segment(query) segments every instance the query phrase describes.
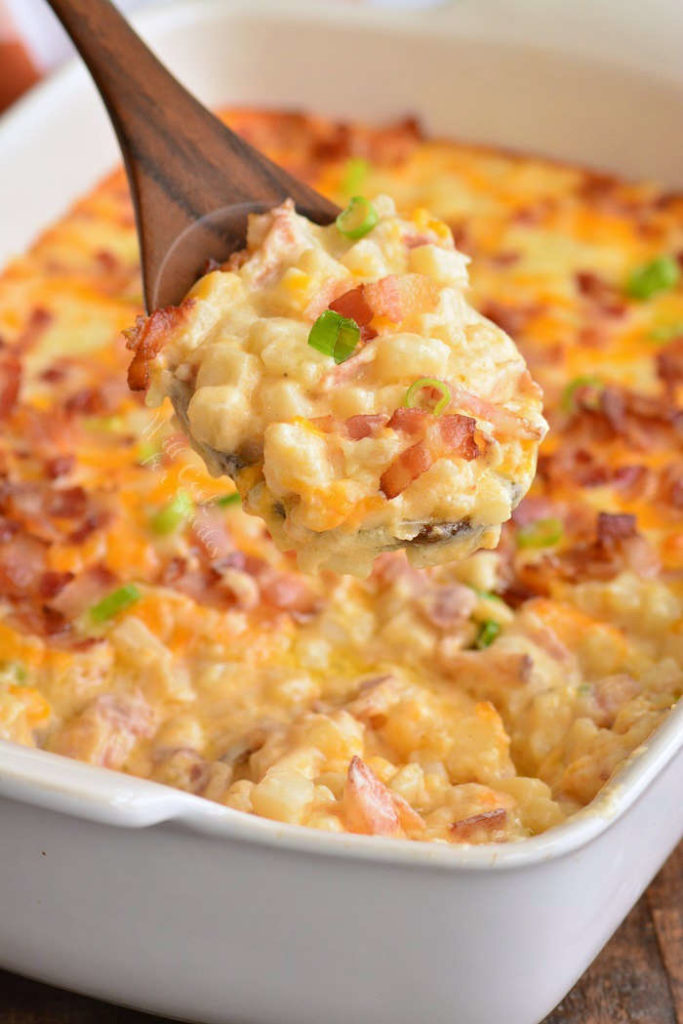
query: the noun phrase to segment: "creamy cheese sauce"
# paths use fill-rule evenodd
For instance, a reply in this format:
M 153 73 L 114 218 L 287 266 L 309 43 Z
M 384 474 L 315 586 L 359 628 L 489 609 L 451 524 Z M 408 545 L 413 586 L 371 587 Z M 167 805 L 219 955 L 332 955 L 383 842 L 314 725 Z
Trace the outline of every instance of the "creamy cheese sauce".
M 460 249 L 470 251 L 473 303 L 514 337 L 545 393 L 551 431 L 541 447 L 538 476 L 493 550 L 434 568 L 415 569 L 400 552 L 380 555 L 367 579 L 300 572 L 292 555 L 278 551 L 258 518 L 244 514 L 229 481 L 211 477 L 174 422 L 169 402 L 152 411 L 124 383 L 130 357 L 120 334 L 141 309 L 137 245 L 130 201 L 121 172 L 87 195 L 0 278 L 0 737 L 175 786 L 242 812 L 328 831 L 400 836 L 451 844 L 517 840 L 545 831 L 586 805 L 667 716 L 683 690 L 683 292 L 674 266 L 683 247 L 683 200 L 649 184 L 627 184 L 541 160 L 419 137 L 411 124 L 375 129 L 294 115 L 233 111 L 231 123 L 274 157 L 343 205 L 348 194 L 393 194 L 402 212 L 426 205 L 449 224 Z
M 397 216 L 392 200 L 381 196 L 372 203 L 356 198 L 368 221 L 361 239 L 348 239 L 342 226 L 319 227 L 296 213 L 291 202 L 250 220 L 247 251 L 201 279 L 180 308 L 161 311 L 139 322 L 130 339 L 139 348 L 135 368 L 153 335 L 160 350 L 147 367 L 152 405 L 170 396 L 192 441 L 212 472 L 231 474 L 249 511 L 264 518 L 275 541 L 283 550 L 296 549 L 301 567 L 367 575 L 378 552 L 405 547 L 414 565 L 433 564 L 497 545 L 501 528 L 532 483 L 539 444 L 545 433 L 540 394 L 511 338 L 467 304 L 467 261 L 455 248 L 449 227 L 418 208 L 409 220 Z

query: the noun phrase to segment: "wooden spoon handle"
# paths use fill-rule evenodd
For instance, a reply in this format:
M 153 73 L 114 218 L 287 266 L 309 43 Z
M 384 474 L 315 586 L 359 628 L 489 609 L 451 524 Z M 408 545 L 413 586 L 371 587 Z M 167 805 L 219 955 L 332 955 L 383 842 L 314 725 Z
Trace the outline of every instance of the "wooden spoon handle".
M 291 195 L 301 210 L 319 221 L 330 221 L 338 211 L 313 190 L 284 171 L 235 134 L 201 104 L 161 64 L 109 0 L 48 0 L 90 71 L 107 108 L 121 145 L 135 207 L 142 255 L 146 299 L 150 307 L 151 268 L 158 269 L 175 240 L 193 223 L 225 206 L 260 203 L 270 206 Z

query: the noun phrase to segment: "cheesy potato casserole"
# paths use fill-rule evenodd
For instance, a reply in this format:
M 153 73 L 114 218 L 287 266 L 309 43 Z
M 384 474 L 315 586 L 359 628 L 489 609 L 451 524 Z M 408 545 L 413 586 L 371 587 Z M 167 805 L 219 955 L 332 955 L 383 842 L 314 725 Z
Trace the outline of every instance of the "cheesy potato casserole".
M 363 193 L 388 225 L 411 224 L 409 211 L 424 206 L 448 225 L 459 251 L 471 255 L 472 304 L 516 341 L 544 394 L 549 426 L 531 493 L 516 507 L 497 548 L 448 565 L 416 569 L 401 552 L 382 553 L 366 580 L 331 573 L 302 576 L 291 554 L 278 551 L 258 518 L 244 514 L 231 483 L 210 476 L 176 424 L 169 401 L 152 411 L 125 384 L 130 355 L 121 332 L 133 322 L 141 306 L 137 245 L 130 203 L 121 171 L 99 186 L 4 271 L 0 287 L 0 737 L 171 785 L 242 812 L 320 829 L 459 844 L 517 840 L 547 830 L 585 806 L 662 721 L 683 689 L 683 303 L 683 200 L 650 184 L 631 184 L 547 161 L 422 137 L 410 121 L 380 129 L 297 115 L 233 110 L 229 122 L 272 156 L 341 204 Z M 234 325 L 236 355 L 210 343 L 210 327 L 200 328 L 193 396 L 215 386 L 212 366 L 235 359 L 235 372 L 267 376 L 268 341 Z M 247 264 L 201 282 L 189 315 L 224 316 L 211 297 L 214 287 L 238 288 Z M 421 257 L 463 268 L 439 227 L 411 226 L 436 234 Z M 278 388 L 290 422 L 317 418 L 297 389 Z M 427 374 L 423 363 L 388 384 L 386 415 L 412 379 Z M 210 447 L 236 451 L 237 439 L 221 440 L 199 405 L 197 423 Z M 517 359 L 504 336 L 470 313 L 474 332 Z M 300 425 L 302 446 L 328 444 L 326 424 Z M 476 419 L 475 442 L 495 424 L 460 404 L 447 413 Z M 376 413 L 359 403 L 335 410 L 335 423 Z M 382 432 L 365 439 L 399 455 L 404 441 Z M 305 343 L 305 372 L 319 374 L 324 358 Z M 523 418 L 541 427 L 533 392 Z M 323 364 L 332 375 L 363 356 L 366 346 L 346 364 Z M 396 220 L 382 194 L 393 195 L 402 219 Z M 415 408 L 440 398 L 427 392 Z
M 297 550 L 301 567 L 367 575 L 378 552 L 405 547 L 410 561 L 422 567 L 497 545 L 501 527 L 532 483 L 539 441 L 545 433 L 540 394 L 513 342 L 498 326 L 477 314 L 465 300 L 466 259 L 455 250 L 451 229 L 419 208 L 409 220 L 397 216 L 392 200 L 382 195 L 372 203 L 357 195 L 332 226 L 320 227 L 297 214 L 291 200 L 274 210 L 250 218 L 246 250 L 200 280 L 180 307 L 160 310 L 140 320 L 128 337 L 136 352 L 129 377 L 134 387 L 150 386 L 153 406 L 170 396 L 193 443 L 215 475 L 226 472 L 235 479 L 247 510 L 263 517 L 278 547 Z

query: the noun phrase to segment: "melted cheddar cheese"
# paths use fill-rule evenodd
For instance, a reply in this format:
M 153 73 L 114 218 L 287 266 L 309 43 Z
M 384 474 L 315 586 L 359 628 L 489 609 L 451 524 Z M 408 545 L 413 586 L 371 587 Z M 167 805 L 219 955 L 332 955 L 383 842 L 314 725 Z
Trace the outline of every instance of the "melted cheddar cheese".
M 342 204 L 349 194 L 391 194 L 402 212 L 426 206 L 450 226 L 458 249 L 472 255 L 472 303 L 515 340 L 545 392 L 550 429 L 531 493 L 517 508 L 498 546 L 454 565 L 417 570 L 399 553 L 381 555 L 367 581 L 329 573 L 307 578 L 274 545 L 257 519 L 244 515 L 227 483 L 210 477 L 174 422 L 168 402 L 153 412 L 126 388 L 128 356 L 121 333 L 140 311 L 140 281 L 133 219 L 123 176 L 116 172 L 6 268 L 0 285 L 0 737 L 176 786 L 240 811 L 315 828 L 454 843 L 508 841 L 543 832 L 590 802 L 623 761 L 646 740 L 680 696 L 683 685 L 683 340 L 683 295 L 675 272 L 683 245 L 683 201 L 649 184 L 626 184 L 571 167 L 420 136 L 413 124 L 376 129 L 293 115 L 232 111 L 231 123 L 276 159 Z

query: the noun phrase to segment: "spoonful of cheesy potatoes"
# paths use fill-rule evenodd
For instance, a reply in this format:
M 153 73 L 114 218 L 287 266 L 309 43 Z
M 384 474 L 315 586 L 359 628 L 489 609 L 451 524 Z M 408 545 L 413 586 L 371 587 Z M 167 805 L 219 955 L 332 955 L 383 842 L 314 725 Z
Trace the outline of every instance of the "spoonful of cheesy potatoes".
M 181 303 L 139 318 L 127 339 L 135 354 L 129 372 L 130 387 L 146 389 L 152 406 L 169 397 L 188 437 L 214 475 L 227 474 L 235 481 L 246 511 L 263 518 L 279 548 L 296 551 L 300 568 L 367 575 L 377 554 L 404 547 L 412 564 L 425 567 L 497 545 L 501 527 L 528 489 L 534 476 L 538 447 L 548 429 L 542 415 L 542 396 L 513 341 L 466 302 L 467 258 L 456 251 L 449 228 L 422 210 L 402 219 L 387 196 L 370 201 L 358 195 L 330 226 L 319 226 L 297 213 L 292 200 L 249 218 L 246 248 L 201 278 Z

